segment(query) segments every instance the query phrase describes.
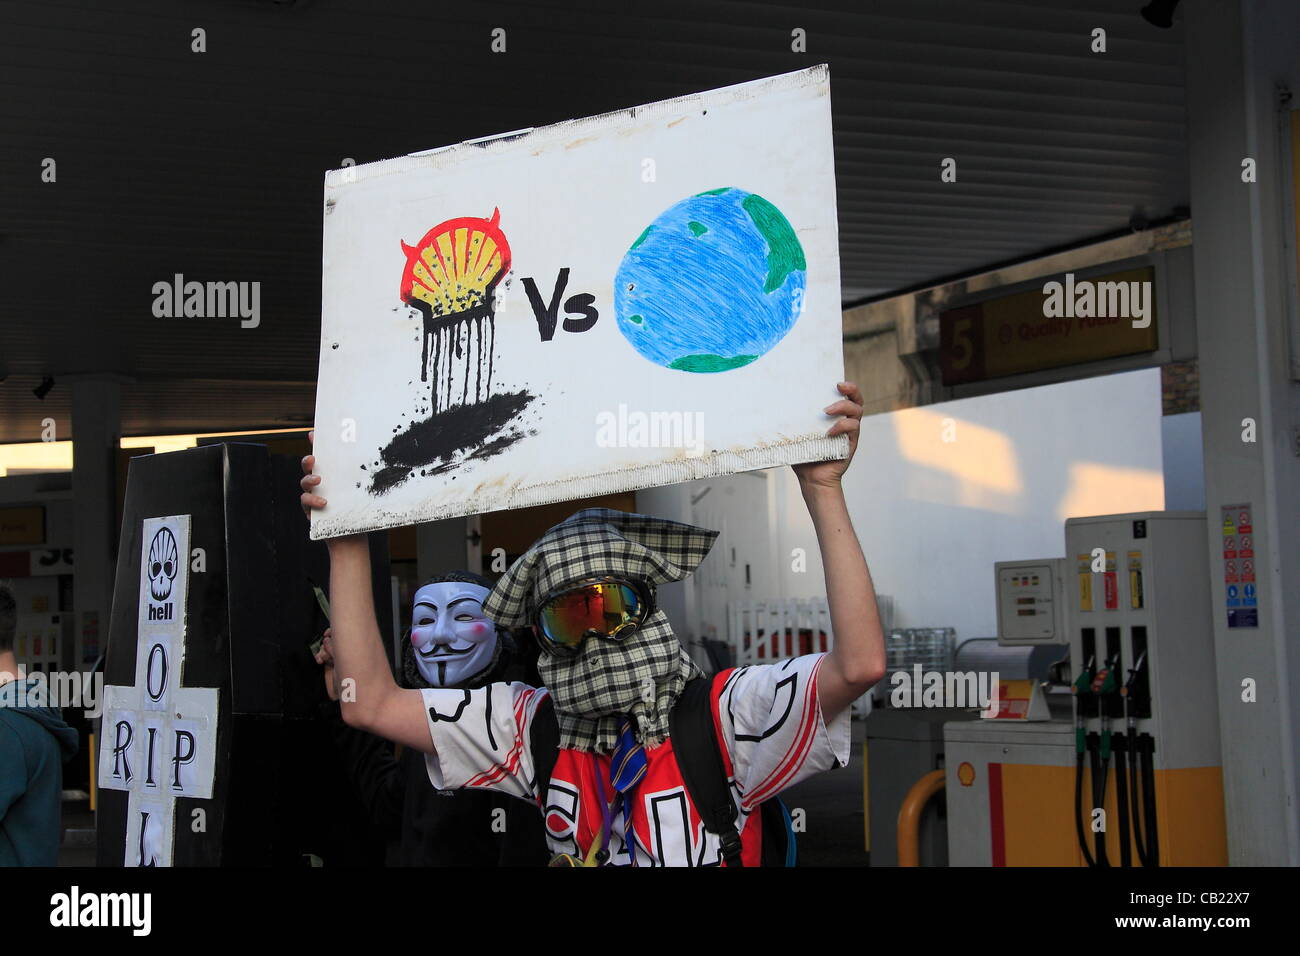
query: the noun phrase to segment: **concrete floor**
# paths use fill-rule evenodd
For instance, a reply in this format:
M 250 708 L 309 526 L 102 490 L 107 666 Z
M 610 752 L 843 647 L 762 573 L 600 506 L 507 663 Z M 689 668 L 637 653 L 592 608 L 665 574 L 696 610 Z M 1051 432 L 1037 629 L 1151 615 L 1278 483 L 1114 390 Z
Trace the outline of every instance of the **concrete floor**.
M 59 867 L 94 867 L 96 863 L 94 816 L 90 811 L 88 800 L 73 801 L 65 800 L 63 807 L 64 836 L 59 855 Z

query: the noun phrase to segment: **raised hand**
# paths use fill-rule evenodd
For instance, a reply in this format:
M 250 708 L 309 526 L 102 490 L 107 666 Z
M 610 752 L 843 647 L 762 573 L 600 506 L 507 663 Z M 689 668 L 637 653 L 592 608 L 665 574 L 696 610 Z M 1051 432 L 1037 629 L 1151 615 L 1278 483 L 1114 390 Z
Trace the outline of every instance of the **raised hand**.
M 332 639 L 332 631 L 329 627 L 324 632 L 321 646 L 314 656 L 316 661 L 322 668 L 327 694 L 332 701 L 339 701 L 340 693 L 336 673 Z
M 315 462 L 314 454 L 309 454 L 302 459 L 302 465 L 304 476 L 300 481 L 302 492 L 300 499 L 304 512 L 310 518 L 312 508 L 320 509 L 326 506 L 327 500 L 313 491 L 322 481 L 321 476 L 314 474 Z M 314 430 L 308 433 L 309 442 L 314 445 Z
M 861 390 L 854 383 L 842 382 L 837 385 L 837 390 L 845 397 L 824 408 L 825 414 L 842 416 L 828 430 L 827 437 L 843 434 L 849 435 L 849 455 L 845 459 L 792 465 L 792 468 L 803 486 L 838 486 L 856 451 L 859 437 L 863 400 Z

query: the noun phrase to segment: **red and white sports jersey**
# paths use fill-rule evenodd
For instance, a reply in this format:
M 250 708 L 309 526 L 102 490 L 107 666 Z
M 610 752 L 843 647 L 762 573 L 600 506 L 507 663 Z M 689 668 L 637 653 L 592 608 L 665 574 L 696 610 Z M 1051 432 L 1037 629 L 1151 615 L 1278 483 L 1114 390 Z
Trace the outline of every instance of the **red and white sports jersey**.
M 606 810 L 615 795 L 609 779 L 609 757 L 562 749 L 544 795 L 534 776 L 530 724 L 548 691 L 517 683 L 495 683 L 475 690 L 423 689 L 428 725 L 436 753 L 426 758 L 430 781 L 438 789 L 477 788 L 497 790 L 540 805 L 551 851 L 584 857 L 601 833 Z M 751 812 L 765 800 L 813 774 L 849 762 L 850 716 L 847 707 L 828 727 L 823 720 L 817 692 L 817 674 L 824 654 L 722 672 L 713 679 L 711 705 L 719 739 L 725 742 L 724 763 L 739 816 L 745 866 L 759 865 L 761 814 Z M 722 863 L 720 840 L 706 831 L 684 785 L 670 738 L 659 747 L 647 748 L 647 771 L 633 794 L 632 818 L 638 866 L 708 866 Z M 631 865 L 621 812 L 616 816 L 609 844 L 611 865 Z

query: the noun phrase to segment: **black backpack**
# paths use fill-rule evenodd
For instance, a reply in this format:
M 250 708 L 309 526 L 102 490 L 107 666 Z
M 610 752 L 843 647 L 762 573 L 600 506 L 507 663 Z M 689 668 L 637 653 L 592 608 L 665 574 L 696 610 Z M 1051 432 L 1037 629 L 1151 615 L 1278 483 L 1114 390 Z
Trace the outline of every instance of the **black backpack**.
M 712 678 L 704 677 L 688 681 L 669 715 L 670 737 L 687 792 L 700 815 L 706 830 L 721 839 L 723 857 L 728 867 L 741 867 L 741 836 L 736 826 L 737 810 L 731 795 L 710 705 Z M 762 866 L 794 866 L 796 858 L 795 840 L 789 813 L 779 798 L 774 797 L 760 804 L 762 839 Z M 550 695 L 539 706 L 532 724 L 532 750 L 538 787 L 548 786 L 558 756 L 559 730 Z

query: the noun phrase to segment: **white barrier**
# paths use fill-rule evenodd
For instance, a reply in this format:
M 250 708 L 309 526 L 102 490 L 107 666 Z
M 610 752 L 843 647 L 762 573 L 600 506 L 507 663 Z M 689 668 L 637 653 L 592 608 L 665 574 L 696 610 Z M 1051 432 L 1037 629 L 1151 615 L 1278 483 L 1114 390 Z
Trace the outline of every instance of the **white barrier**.
M 766 600 L 744 600 L 728 602 L 726 640 L 734 666 L 771 663 L 799 655 L 829 651 L 833 645 L 834 638 L 828 604 L 825 597 Z M 893 604 L 891 596 L 878 596 L 877 601 L 885 634 L 892 628 Z M 864 716 L 871 708 L 869 695 L 865 695 L 853 705 L 853 715 Z

